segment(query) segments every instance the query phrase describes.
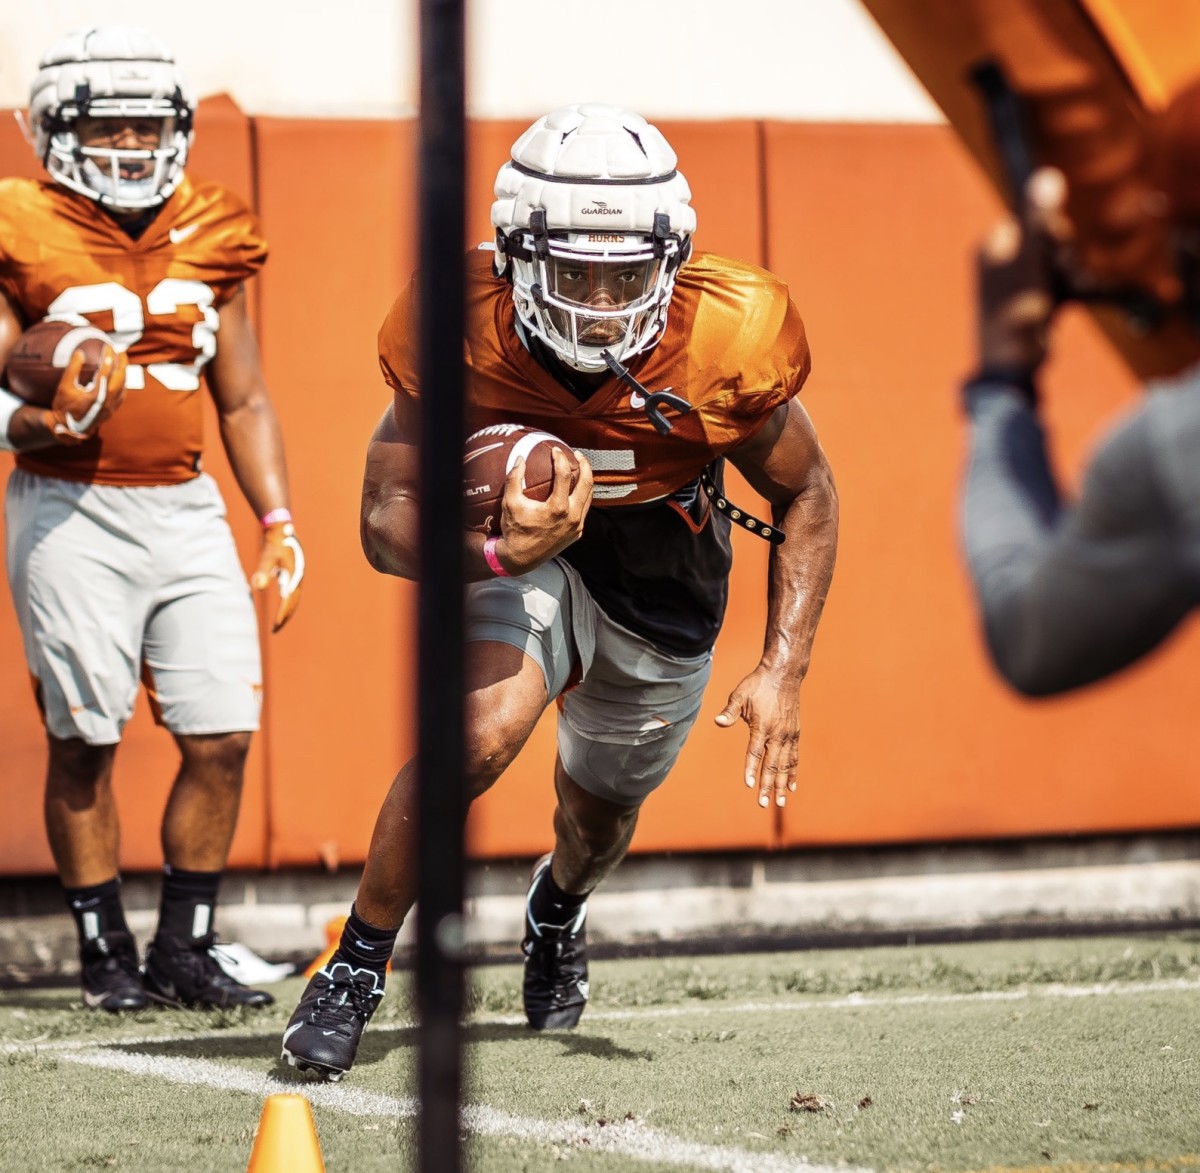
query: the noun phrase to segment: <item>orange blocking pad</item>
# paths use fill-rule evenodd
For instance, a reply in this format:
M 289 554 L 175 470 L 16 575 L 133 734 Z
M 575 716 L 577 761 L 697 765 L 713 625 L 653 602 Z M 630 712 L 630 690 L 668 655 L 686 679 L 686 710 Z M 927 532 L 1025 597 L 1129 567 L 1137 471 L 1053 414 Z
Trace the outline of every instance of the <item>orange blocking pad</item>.
M 6 588 L 0 608 L 0 654 L 6 667 L 0 676 L 5 767 L 0 773 L 0 808 L 7 814 L 0 832 L 0 859 L 6 874 L 54 871 L 42 824 L 42 799 L 46 754 L 44 735 L 26 674 L 19 631 Z M 122 823 L 121 862 L 125 870 L 154 870 L 162 866 L 159 826 L 168 790 L 178 768 L 178 755 L 171 737 L 154 723 L 142 693 L 115 760 L 114 785 Z M 191 174 L 223 183 L 249 202 L 253 196 L 251 134 L 249 120 L 226 95 L 200 101 L 197 116 L 197 145 Z M 265 761 L 260 738 L 255 739 L 248 762 L 241 812 L 230 859 L 232 867 L 255 868 L 265 864 L 264 835 L 266 808 Z M 224 495 L 244 567 L 251 568 L 258 549 L 258 528 L 232 478 L 216 433 L 215 414 L 210 405 L 206 419 L 206 469 L 215 476 Z M 9 112 L 0 112 L 0 175 L 44 176 Z M 13 462 L 7 453 L 0 460 L 0 486 L 6 481 Z
M 957 546 L 955 512 L 964 437 L 954 387 L 971 362 L 970 250 L 1000 206 L 950 130 L 940 127 L 664 122 L 696 197 L 699 247 L 764 262 L 789 281 L 813 342 L 814 370 L 803 396 L 833 463 L 843 505 L 840 560 L 802 701 L 801 790 L 781 815 L 761 811 L 742 783 L 746 730 L 712 725 L 730 690 L 757 659 L 764 629 L 767 547 L 739 531 L 729 614 L 702 714 L 674 774 L 644 808 L 635 850 L 719 850 L 1188 826 L 1200 820 L 1195 755 L 1184 735 L 1200 662 L 1191 632 L 1121 680 L 1062 701 L 1028 705 L 1007 695 L 984 660 Z M 193 172 L 255 194 L 273 257 L 253 287 L 266 372 L 285 432 L 298 531 L 310 560 L 302 606 L 290 626 L 263 641 L 266 672 L 264 732 L 256 739 L 233 859 L 234 867 L 352 865 L 363 860 L 378 806 L 399 764 L 414 751 L 415 588 L 371 571 L 358 546 L 359 487 L 367 438 L 390 399 L 377 368 L 376 330 L 415 263 L 415 124 L 257 118 L 254 130 L 226 99 L 203 102 Z M 40 818 L 44 749 L 9 603 L 0 604 L 0 725 L 7 767 L 0 774 L 0 855 L 6 874 L 51 871 Z M 1063 466 L 1075 470 L 1106 419 L 1136 394 L 1134 382 L 1087 316 L 1066 314 L 1047 388 L 1048 417 Z M 535 856 L 551 841 L 553 716 L 548 716 L 507 776 L 474 808 L 468 827 L 476 857 Z M 176 758 L 170 739 L 139 712 L 117 759 L 125 868 L 158 868 L 158 820 Z M 472 125 L 467 243 L 489 239 L 492 179 L 524 121 Z M 259 536 L 210 431 L 207 462 L 225 492 L 244 565 L 252 566 Z M 0 117 L 0 171 L 33 174 L 37 170 L 14 126 Z M 761 503 L 731 474 L 730 495 L 753 512 Z
M 391 398 L 379 372 L 375 337 L 386 312 L 414 264 L 411 124 L 388 121 L 310 121 L 261 118 L 257 121 L 259 207 L 273 255 L 264 272 L 261 336 L 265 364 L 284 431 L 298 537 L 304 544 L 309 565 L 301 607 L 287 628 L 268 639 L 267 726 L 272 811 L 270 861 L 273 866 L 357 861 L 363 859 L 378 806 L 399 763 L 413 748 L 411 673 L 416 648 L 410 622 L 411 585 L 379 575 L 368 566 L 360 548 L 358 526 L 361 477 L 368 438 Z
M 972 361 L 972 247 L 999 209 L 971 161 L 946 128 L 768 124 L 768 231 L 775 269 L 791 284 L 813 340 L 814 366 L 806 398 L 835 470 L 843 502 L 838 569 L 805 691 L 800 794 L 784 809 L 782 846 L 1184 827 L 1200 819 L 1196 748 L 1185 732 L 1200 679 L 1195 630 L 1117 682 L 1057 702 L 1026 703 L 1009 696 L 986 664 L 958 549 L 956 507 L 965 437 L 956 388 Z M 1045 391 L 1056 452 L 1064 467 L 1075 468 L 1107 419 L 1134 395 L 1134 382 L 1081 313 L 1062 322 Z

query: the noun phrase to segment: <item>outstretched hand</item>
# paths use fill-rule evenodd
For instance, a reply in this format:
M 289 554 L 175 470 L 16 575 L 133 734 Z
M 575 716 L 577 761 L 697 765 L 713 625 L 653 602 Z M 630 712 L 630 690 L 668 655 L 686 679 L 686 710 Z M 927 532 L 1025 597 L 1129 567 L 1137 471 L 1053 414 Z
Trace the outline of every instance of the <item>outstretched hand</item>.
M 725 707 L 715 718 L 716 725 L 731 728 L 740 717 L 748 725 L 750 737 L 745 761 L 744 780 L 747 788 L 757 788 L 759 806 L 784 806 L 788 794 L 797 791 L 798 749 L 800 730 L 799 707 L 799 684 L 783 686 L 760 666 L 749 674 L 732 692 Z

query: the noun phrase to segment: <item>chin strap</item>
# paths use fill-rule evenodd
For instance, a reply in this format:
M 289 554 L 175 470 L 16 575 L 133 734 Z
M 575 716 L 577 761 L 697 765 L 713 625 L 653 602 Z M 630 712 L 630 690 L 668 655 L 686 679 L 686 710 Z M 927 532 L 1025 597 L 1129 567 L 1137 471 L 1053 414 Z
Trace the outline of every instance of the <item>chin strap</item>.
M 643 401 L 643 407 L 655 430 L 661 435 L 666 435 L 673 429 L 673 425 L 661 412 L 660 405 L 669 407 L 682 414 L 692 411 L 692 405 L 682 398 L 670 393 L 669 389 L 665 391 L 651 392 L 642 384 L 606 349 L 601 352 L 601 356 L 611 372 L 619 379 L 631 387 Z
M 632 375 L 606 348 L 601 353 L 606 365 L 616 378 L 627 384 L 642 399 L 645 412 L 658 433 L 665 436 L 673 429 L 673 423 L 662 414 L 661 407 L 670 407 L 682 415 L 692 411 L 692 405 L 682 398 L 667 391 L 651 392 Z M 709 471 L 706 467 L 699 476 L 701 486 L 713 507 L 741 527 L 775 545 L 783 544 L 785 537 L 783 531 L 753 516 L 730 502 L 719 490 Z

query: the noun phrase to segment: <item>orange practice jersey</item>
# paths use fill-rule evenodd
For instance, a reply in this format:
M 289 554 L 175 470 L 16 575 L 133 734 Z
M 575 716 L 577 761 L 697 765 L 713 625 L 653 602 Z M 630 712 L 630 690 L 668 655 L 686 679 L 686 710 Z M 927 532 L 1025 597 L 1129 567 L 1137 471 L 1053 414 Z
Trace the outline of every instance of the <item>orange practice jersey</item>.
M 265 261 L 267 249 L 254 216 L 235 196 L 216 184 L 193 185 L 185 178 L 138 240 L 132 239 L 92 201 L 52 183 L 10 178 L 0 181 L 0 288 L 28 327 L 50 313 L 80 314 L 110 335 L 116 347 L 127 352 L 129 363 L 124 402 L 96 436 L 81 444 L 38 449 L 17 455 L 17 465 L 35 474 L 114 485 L 160 485 L 186 481 L 199 473 L 202 436 L 201 372 L 217 349 L 218 310 Z
M 582 537 L 563 552 L 606 615 L 674 655 L 697 656 L 712 648 L 725 612 L 732 555 L 728 518 L 709 511 L 697 479 L 707 467 L 721 484 L 721 457 L 759 430 L 773 412 L 801 391 L 811 360 L 802 323 L 783 283 L 762 269 L 706 253 L 692 259 L 678 275 L 664 333 L 655 347 L 629 363 L 630 372 L 650 391 L 669 391 L 692 405 L 686 414 L 662 408 L 674 427 L 666 436 L 657 433 L 641 402 L 643 395 L 613 376 L 581 401 L 530 355 L 517 334 L 510 286 L 492 273 L 492 253 L 481 249 L 468 258 L 467 320 L 464 351 L 468 419 L 471 428 L 510 421 L 544 429 L 586 454 L 595 472 L 595 492 Z M 396 301 L 380 332 L 381 366 L 397 397 L 418 395 L 415 308 L 412 287 Z
M 595 472 L 594 506 L 635 505 L 663 498 L 695 480 L 706 467 L 756 432 L 776 408 L 801 391 L 811 363 L 802 321 L 781 280 L 759 268 L 711 254 L 700 254 L 679 270 L 664 333 L 655 348 L 629 362 L 630 372 L 650 391 L 668 391 L 693 405 L 686 415 L 662 409 L 674 427 L 666 436 L 658 434 L 640 403 L 642 395 L 612 376 L 582 402 L 540 365 L 518 338 L 510 286 L 492 273 L 492 252 L 480 249 L 468 256 L 467 321 L 465 347 L 467 411 L 471 430 L 495 423 L 520 423 L 548 431 L 587 455 Z M 419 394 L 414 285 L 394 303 L 378 337 L 384 377 L 399 396 Z

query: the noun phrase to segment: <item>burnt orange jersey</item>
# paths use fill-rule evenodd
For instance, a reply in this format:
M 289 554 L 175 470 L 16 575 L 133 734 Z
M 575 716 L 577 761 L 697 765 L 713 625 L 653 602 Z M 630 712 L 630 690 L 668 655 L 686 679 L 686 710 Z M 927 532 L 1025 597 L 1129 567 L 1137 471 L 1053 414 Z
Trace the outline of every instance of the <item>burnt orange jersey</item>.
M 181 482 L 198 475 L 202 438 L 201 372 L 216 351 L 219 309 L 266 260 L 266 246 L 254 217 L 238 199 L 217 184 L 192 184 L 185 179 L 138 239 L 133 239 L 92 201 L 46 181 L 0 179 L 0 289 L 27 326 L 52 313 L 78 313 L 103 330 L 128 354 L 127 391 L 121 406 L 95 437 L 81 444 L 38 449 L 17 455 L 18 466 L 42 475 L 114 485 L 155 485 Z
M 655 347 L 629 364 L 630 371 L 649 391 L 668 391 L 692 404 L 686 415 L 663 409 L 673 428 L 666 436 L 656 431 L 644 408 L 643 394 L 612 376 L 582 402 L 535 359 L 518 337 L 510 286 L 492 273 L 492 252 L 480 249 L 468 257 L 467 319 L 465 348 L 467 409 L 471 428 L 513 421 L 546 430 L 587 455 L 595 472 L 594 504 L 598 506 L 638 504 L 667 497 L 759 429 L 774 410 L 799 392 L 809 372 L 810 358 L 802 321 L 781 280 L 754 266 L 710 254 L 700 254 L 679 271 L 664 333 Z M 382 327 L 379 342 L 383 374 L 398 395 L 418 395 L 415 299 L 412 286 L 398 298 Z
M 509 285 L 492 274 L 492 253 L 481 249 L 468 259 L 468 308 L 464 351 L 467 405 L 470 427 L 513 421 L 544 429 L 586 453 L 595 471 L 595 492 L 582 537 L 563 552 L 607 615 L 674 655 L 699 656 L 712 648 L 726 608 L 732 555 L 728 517 L 709 511 L 697 479 L 706 468 L 720 486 L 722 457 L 758 430 L 775 409 L 801 391 L 811 360 L 802 323 L 783 283 L 762 269 L 713 255 L 700 255 L 680 269 L 663 335 L 654 349 L 630 362 L 630 371 L 648 391 L 669 391 L 692 405 L 686 414 L 663 408 L 673 430 L 661 436 L 646 413 L 643 393 L 612 376 L 582 400 L 566 388 L 521 344 Z M 414 296 L 411 287 L 394 305 L 380 332 L 381 369 L 398 397 L 419 394 Z

